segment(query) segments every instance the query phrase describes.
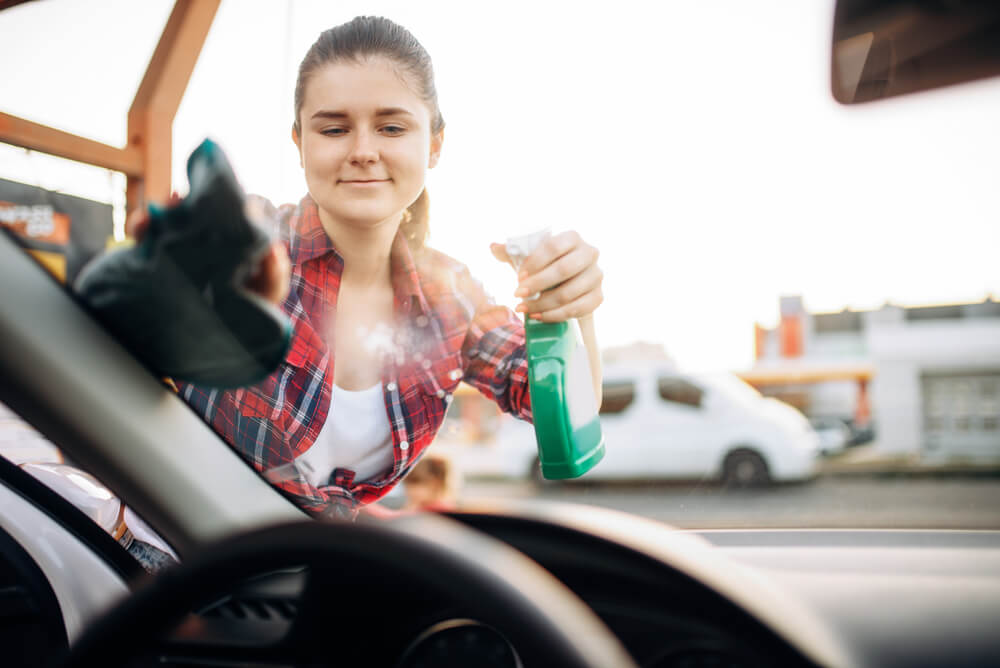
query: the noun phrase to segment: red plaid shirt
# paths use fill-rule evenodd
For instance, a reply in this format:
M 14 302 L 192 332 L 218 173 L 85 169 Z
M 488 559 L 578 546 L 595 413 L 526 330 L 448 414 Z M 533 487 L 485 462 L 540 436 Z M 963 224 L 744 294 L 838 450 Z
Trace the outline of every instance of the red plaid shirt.
M 393 467 L 374 479 L 358 481 L 352 469 L 334 469 L 327 486 L 310 486 L 293 462 L 312 446 L 330 411 L 334 358 L 322 334 L 325 315 L 336 307 L 344 261 L 321 226 L 316 203 L 307 195 L 297 207 L 287 205 L 276 211 L 268 203 L 292 262 L 291 291 L 282 308 L 293 322 L 292 344 L 284 362 L 271 376 L 255 386 L 234 390 L 219 390 L 183 384 L 179 394 L 258 471 L 312 515 L 353 515 L 358 507 L 380 499 L 404 477 L 436 435 L 457 385 L 464 380 L 515 416 L 531 421 L 523 323 L 510 309 L 494 304 L 465 266 L 437 251 L 424 249 L 412 254 L 402 234 L 396 236 L 390 256 L 396 320 L 393 347 L 384 358 L 382 377 L 385 405 L 392 433 Z

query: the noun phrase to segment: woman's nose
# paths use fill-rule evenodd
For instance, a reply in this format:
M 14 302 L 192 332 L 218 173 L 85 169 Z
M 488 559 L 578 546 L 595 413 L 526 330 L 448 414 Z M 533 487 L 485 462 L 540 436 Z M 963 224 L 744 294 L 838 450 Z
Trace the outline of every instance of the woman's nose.
M 357 132 L 355 135 L 355 141 L 351 151 L 350 160 L 353 164 L 366 165 L 377 162 L 379 157 L 376 145 L 375 138 L 366 132 Z

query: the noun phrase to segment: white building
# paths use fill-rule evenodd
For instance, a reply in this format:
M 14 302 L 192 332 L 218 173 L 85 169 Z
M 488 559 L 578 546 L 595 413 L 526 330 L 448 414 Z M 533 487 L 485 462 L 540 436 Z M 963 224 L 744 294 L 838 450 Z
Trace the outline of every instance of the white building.
M 990 299 L 980 303 L 909 307 L 887 305 L 875 311 L 843 311 L 836 313 L 808 313 L 799 296 L 781 299 L 781 323 L 773 329 L 757 328 L 757 361 L 751 371 L 741 375 L 764 392 L 790 401 L 810 415 L 837 415 L 862 424 L 870 416 L 877 429 L 877 447 L 881 452 L 915 454 L 926 460 L 1000 460 L 1000 302 Z

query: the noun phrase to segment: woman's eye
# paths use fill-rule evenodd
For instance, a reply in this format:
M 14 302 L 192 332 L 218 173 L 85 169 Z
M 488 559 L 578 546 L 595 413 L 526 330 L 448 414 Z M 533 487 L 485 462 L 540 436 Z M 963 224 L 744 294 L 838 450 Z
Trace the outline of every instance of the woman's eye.
M 322 135 L 331 136 L 340 136 L 346 133 L 346 129 L 342 128 L 328 128 L 320 131 Z
M 388 126 L 385 126 L 382 128 L 383 132 L 389 135 L 397 135 L 401 134 L 405 132 L 405 128 L 399 126 L 392 125 Z

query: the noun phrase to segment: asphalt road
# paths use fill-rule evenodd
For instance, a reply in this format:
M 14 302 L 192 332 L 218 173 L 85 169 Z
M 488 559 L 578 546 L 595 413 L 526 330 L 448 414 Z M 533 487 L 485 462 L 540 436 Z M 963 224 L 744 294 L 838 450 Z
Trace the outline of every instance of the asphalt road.
M 777 486 L 758 490 L 730 490 L 715 484 L 584 485 L 577 483 L 539 486 L 526 482 L 466 481 L 460 499 L 474 501 L 497 497 L 534 498 L 558 502 L 589 504 L 637 514 L 684 528 L 722 528 L 745 527 L 770 528 L 917 528 L 1000 529 L 1000 477 L 928 477 L 828 476 L 804 483 Z

